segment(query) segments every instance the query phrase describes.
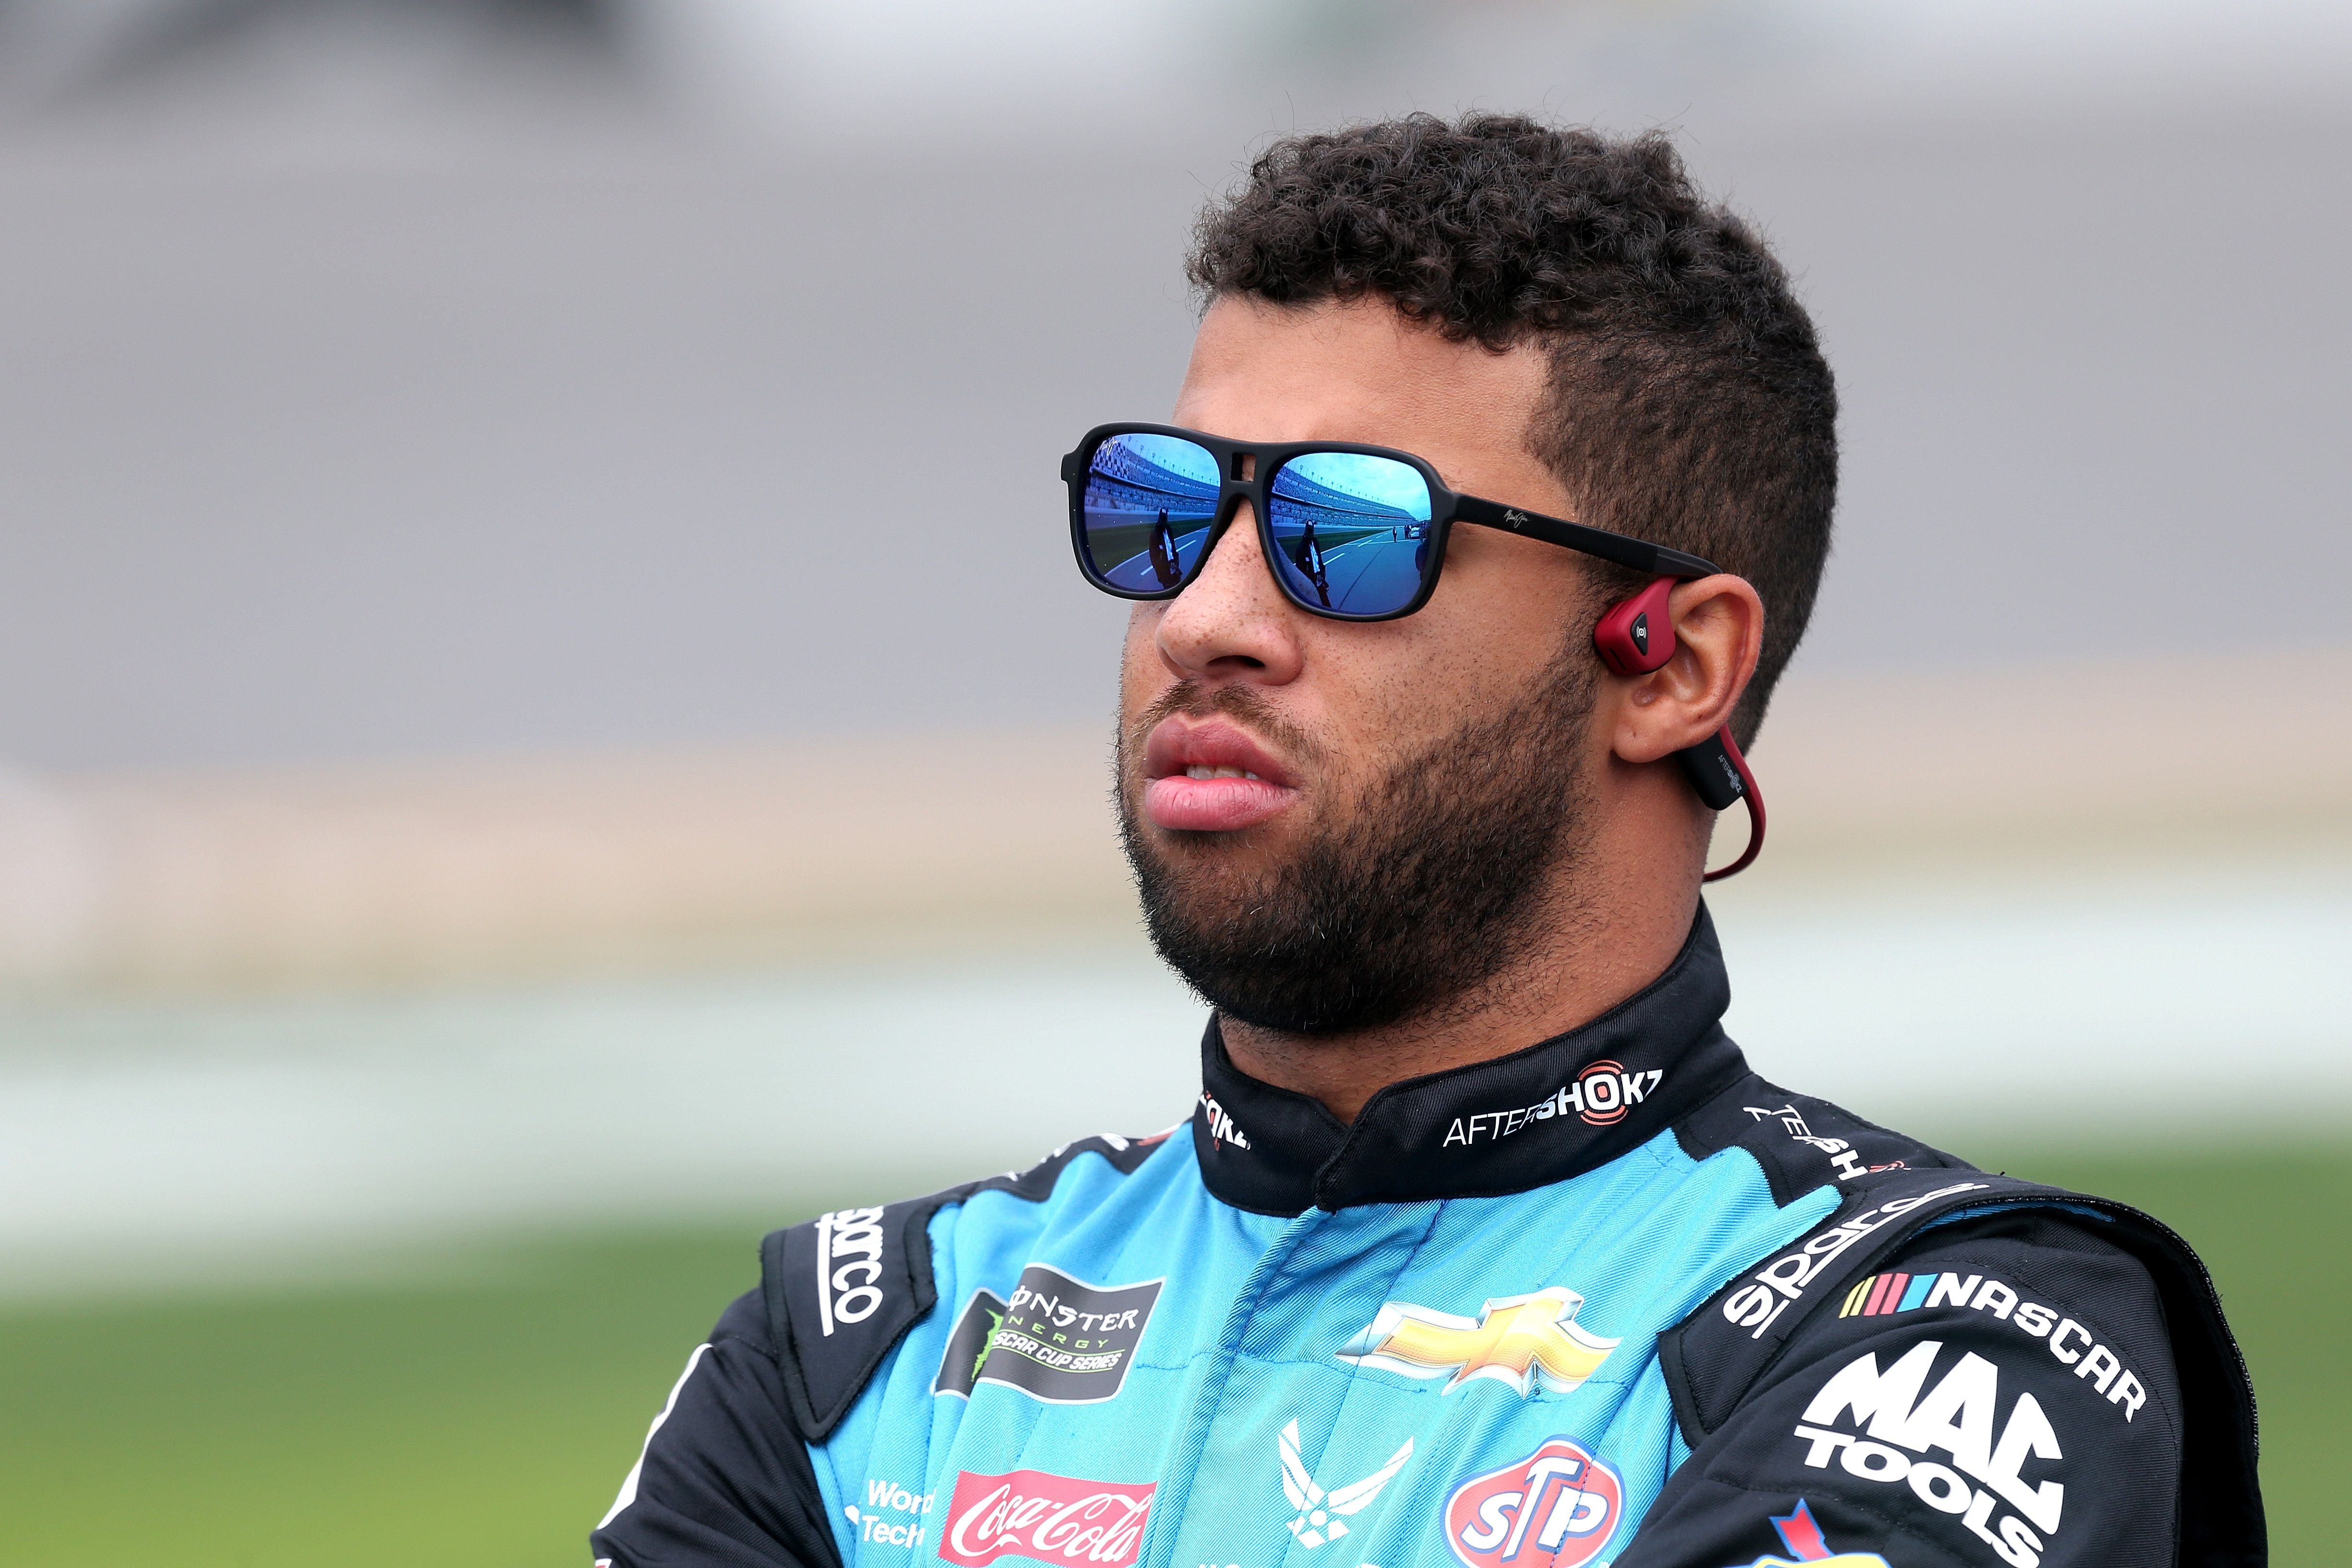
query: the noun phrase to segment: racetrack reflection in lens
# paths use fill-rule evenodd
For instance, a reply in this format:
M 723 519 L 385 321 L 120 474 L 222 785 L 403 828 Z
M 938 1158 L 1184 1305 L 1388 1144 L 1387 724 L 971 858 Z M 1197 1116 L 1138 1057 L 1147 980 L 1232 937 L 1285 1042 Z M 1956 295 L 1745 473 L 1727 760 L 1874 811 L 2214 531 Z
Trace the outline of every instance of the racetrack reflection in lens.
M 1415 599 L 1429 563 L 1432 501 L 1427 483 L 1417 468 L 1395 459 L 1362 454 L 1322 452 L 1305 454 L 1284 464 L 1273 479 L 1269 521 L 1275 542 L 1275 568 L 1290 592 L 1307 605 L 1353 615 L 1378 616 L 1400 610 Z
M 1177 587 L 1197 567 L 1215 515 L 1221 488 L 1214 455 L 1192 441 L 1154 434 L 1122 434 L 1104 439 L 1092 457 L 1083 503 L 1084 542 L 1090 564 L 1099 579 L 1123 591 L 1147 594 Z

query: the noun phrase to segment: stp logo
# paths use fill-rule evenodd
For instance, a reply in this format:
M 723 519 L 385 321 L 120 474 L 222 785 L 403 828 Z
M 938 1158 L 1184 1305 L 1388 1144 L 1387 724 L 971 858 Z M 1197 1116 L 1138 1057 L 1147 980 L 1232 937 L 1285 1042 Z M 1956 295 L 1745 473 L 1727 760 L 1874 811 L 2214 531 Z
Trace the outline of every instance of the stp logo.
M 1101 1482 L 1024 1470 L 997 1477 L 961 1471 L 950 1506 L 950 1521 L 939 1552 L 942 1559 L 967 1568 L 982 1568 L 1005 1554 L 1094 1568 L 1129 1568 L 1136 1561 L 1155 1485 Z
M 1622 1510 L 1622 1480 L 1611 1468 L 1568 1437 L 1553 1437 L 1523 1460 L 1464 1481 L 1448 1499 L 1444 1518 L 1445 1535 L 1457 1559 L 1467 1568 L 1579 1568 L 1597 1556 L 1609 1539 Z

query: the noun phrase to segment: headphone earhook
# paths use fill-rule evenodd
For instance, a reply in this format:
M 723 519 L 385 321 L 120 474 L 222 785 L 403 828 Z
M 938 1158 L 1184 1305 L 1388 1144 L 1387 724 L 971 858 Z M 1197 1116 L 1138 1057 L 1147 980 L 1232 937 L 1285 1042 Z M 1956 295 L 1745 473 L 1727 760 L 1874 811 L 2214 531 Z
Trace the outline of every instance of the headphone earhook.
M 1612 672 L 1625 676 L 1647 674 L 1665 665 L 1677 647 L 1667 600 L 1679 578 L 1661 575 L 1637 593 L 1611 605 L 1596 624 L 1593 634 L 1595 650 Z M 1741 855 L 1728 866 L 1704 873 L 1703 881 L 1714 882 L 1751 866 L 1760 852 L 1767 826 L 1764 805 L 1752 771 L 1727 724 L 1705 741 L 1673 753 L 1703 804 L 1717 813 L 1745 799 L 1750 820 L 1750 837 Z

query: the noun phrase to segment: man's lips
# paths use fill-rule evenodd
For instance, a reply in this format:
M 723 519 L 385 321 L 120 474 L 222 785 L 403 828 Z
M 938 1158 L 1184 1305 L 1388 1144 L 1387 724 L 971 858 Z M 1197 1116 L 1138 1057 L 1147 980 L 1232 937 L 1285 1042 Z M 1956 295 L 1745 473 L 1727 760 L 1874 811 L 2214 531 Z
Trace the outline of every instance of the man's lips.
M 1259 825 L 1283 811 L 1300 793 L 1282 763 L 1244 731 L 1222 719 L 1197 720 L 1174 714 L 1153 728 L 1146 747 L 1143 810 L 1153 825 L 1171 830 L 1235 831 Z

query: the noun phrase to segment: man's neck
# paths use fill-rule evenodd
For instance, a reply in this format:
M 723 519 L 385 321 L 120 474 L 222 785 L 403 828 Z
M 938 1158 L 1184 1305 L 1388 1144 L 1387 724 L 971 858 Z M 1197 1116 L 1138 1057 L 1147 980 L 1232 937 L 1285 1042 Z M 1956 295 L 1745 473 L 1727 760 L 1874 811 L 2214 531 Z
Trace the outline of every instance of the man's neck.
M 1342 1121 L 1352 1121 L 1373 1093 L 1390 1084 L 1510 1054 L 1591 1021 L 1644 988 L 1668 967 L 1686 939 L 1698 903 L 1696 885 L 1614 898 L 1584 896 L 1552 900 L 1544 923 L 1555 939 L 1448 1005 L 1403 1022 L 1349 1034 L 1299 1036 L 1220 1016 L 1219 1028 L 1234 1066 L 1255 1079 L 1315 1098 Z

